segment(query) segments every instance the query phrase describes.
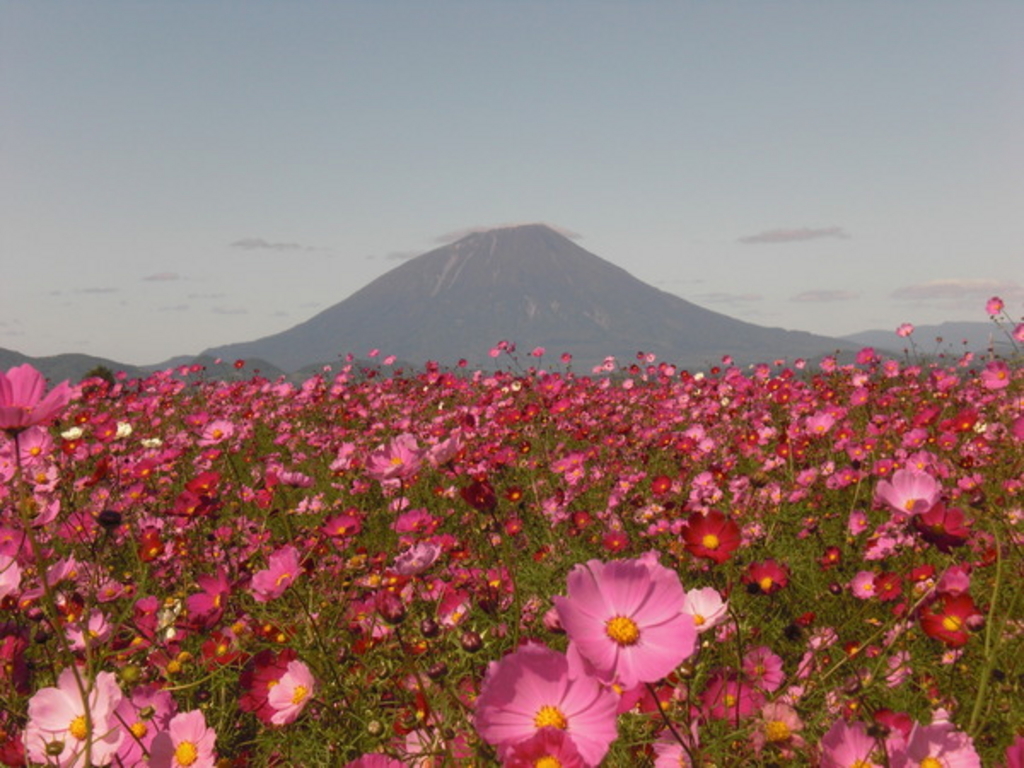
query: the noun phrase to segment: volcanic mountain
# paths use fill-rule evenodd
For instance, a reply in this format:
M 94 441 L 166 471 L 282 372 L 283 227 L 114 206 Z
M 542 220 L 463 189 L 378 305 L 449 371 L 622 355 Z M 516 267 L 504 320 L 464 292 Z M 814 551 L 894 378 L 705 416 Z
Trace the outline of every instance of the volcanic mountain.
M 487 352 L 500 340 L 514 342 L 523 355 L 538 346 L 546 348 L 550 360 L 570 351 L 578 370 L 614 355 L 620 363 L 634 360 L 638 350 L 656 354 L 659 359 L 691 368 L 716 363 L 726 353 L 740 362 L 770 361 L 776 358 L 812 357 L 851 348 L 850 343 L 811 334 L 757 326 L 708 310 L 638 280 L 624 270 L 591 253 L 545 225 L 535 224 L 480 231 L 403 263 L 344 300 L 291 329 L 258 340 L 209 349 L 203 354 L 227 359 L 259 357 L 290 371 L 310 364 L 332 362 L 349 352 L 360 355 L 375 348 L 416 365 L 432 360 L 451 365 L 463 357 L 475 366 L 486 367 L 491 361 Z

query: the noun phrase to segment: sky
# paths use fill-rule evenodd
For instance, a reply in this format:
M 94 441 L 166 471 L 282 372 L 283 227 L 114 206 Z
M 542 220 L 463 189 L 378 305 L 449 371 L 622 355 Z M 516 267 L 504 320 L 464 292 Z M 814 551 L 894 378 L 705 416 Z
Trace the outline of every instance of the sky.
M 712 310 L 758 324 L 835 335 L 957 320 L 986 321 L 985 299 L 1000 294 L 1013 318 L 1024 311 L 1024 2 L 860 0 L 748 2 L 679 0 L 366 0 L 354 1 L 92 0 L 87 3 L 0 0 L 0 346 L 35 357 L 76 351 L 142 365 L 280 332 L 341 301 L 389 270 L 474 228 L 544 221 L 574 235 L 578 244 L 654 286 Z

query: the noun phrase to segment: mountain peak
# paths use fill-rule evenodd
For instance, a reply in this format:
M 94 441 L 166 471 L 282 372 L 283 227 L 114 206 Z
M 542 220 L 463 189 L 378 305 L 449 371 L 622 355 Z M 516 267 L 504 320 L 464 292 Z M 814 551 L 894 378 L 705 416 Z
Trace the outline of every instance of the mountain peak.
M 831 353 L 848 345 L 837 340 L 754 325 L 699 307 L 640 281 L 621 268 L 589 252 L 550 224 L 528 223 L 470 231 L 454 241 L 405 262 L 342 301 L 296 327 L 256 341 L 208 350 L 209 355 L 226 358 L 261 357 L 289 371 L 309 364 L 329 362 L 349 352 L 361 354 L 374 347 L 416 364 L 431 360 L 451 364 L 463 357 L 474 365 L 488 365 L 490 347 L 504 338 L 524 349 L 542 346 L 556 355 L 569 351 L 579 365 L 589 366 L 611 355 L 627 361 L 643 350 L 670 362 L 690 366 L 712 364 L 726 354 L 748 362 Z

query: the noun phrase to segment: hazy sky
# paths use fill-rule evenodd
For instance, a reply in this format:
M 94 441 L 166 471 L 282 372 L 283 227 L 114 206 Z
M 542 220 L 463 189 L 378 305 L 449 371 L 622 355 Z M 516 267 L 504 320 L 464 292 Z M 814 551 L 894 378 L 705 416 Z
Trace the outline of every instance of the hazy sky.
M 473 227 L 542 220 L 579 235 L 578 244 L 649 283 L 705 307 L 760 324 L 836 335 L 900 324 L 985 319 L 984 300 L 1000 293 L 1016 317 L 1024 308 L 1024 2 L 842 1 L 365 0 L 360 2 L 92 0 L 79 3 L 0 1 L 0 346 L 34 356 L 77 350 L 128 363 L 150 363 L 284 330 L 341 300 L 409 257 L 437 247 L 440 238 Z

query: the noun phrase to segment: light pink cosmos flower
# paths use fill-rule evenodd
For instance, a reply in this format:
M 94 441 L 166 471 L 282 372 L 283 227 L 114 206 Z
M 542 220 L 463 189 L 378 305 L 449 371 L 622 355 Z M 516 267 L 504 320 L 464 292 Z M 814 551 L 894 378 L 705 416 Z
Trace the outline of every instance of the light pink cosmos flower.
M 4 554 L 0 554 L 0 601 L 9 595 L 17 595 L 20 589 L 22 571 L 14 557 Z
M 996 390 L 1008 388 L 1012 377 L 1012 373 L 1009 365 L 1004 360 L 993 360 L 988 362 L 980 374 L 980 378 L 983 386 L 989 390 Z
M 539 730 L 549 727 L 564 731 L 588 765 L 599 765 L 617 735 L 616 718 L 617 696 L 595 678 L 586 675 L 570 679 L 566 656 L 542 645 L 528 644 L 489 666 L 475 705 L 474 726 L 483 739 L 497 748 L 502 756 L 514 746 L 535 736 Z
M 639 559 L 604 562 L 593 560 L 573 568 L 568 577 L 568 596 L 553 598 L 562 625 L 578 653 L 593 669 L 596 675 L 609 682 L 614 681 L 628 689 L 644 682 L 656 682 L 664 677 L 695 652 L 697 632 L 692 616 L 683 613 L 684 595 L 678 574 L 660 565 L 654 556 L 645 556 Z
M 393 438 L 389 443 L 380 446 L 370 453 L 366 460 L 366 472 L 371 478 L 379 481 L 398 480 L 405 479 L 416 473 L 422 464 L 424 453 L 420 448 L 414 435 L 407 433 L 403 433 Z
M 720 593 L 712 587 L 705 587 L 689 590 L 685 595 L 682 609 L 683 613 L 691 616 L 698 633 L 704 633 L 716 627 L 728 618 L 728 602 L 723 600 Z
M 256 573 L 252 577 L 251 588 L 254 598 L 259 602 L 267 602 L 281 595 L 297 578 L 301 570 L 298 551 L 294 546 L 288 545 L 276 551 L 270 556 L 267 568 Z
M 879 482 L 876 488 L 876 499 L 885 503 L 896 512 L 905 515 L 914 515 L 928 511 L 939 500 L 941 489 L 939 483 L 929 474 L 914 470 L 901 469 L 894 472 L 891 482 L 883 480 Z
M 267 698 L 268 704 L 276 711 L 270 718 L 270 722 L 275 725 L 284 725 L 294 722 L 316 692 L 316 684 L 312 674 L 307 665 L 297 659 L 289 662 L 285 672 L 274 686 L 270 688 Z
M 170 692 L 150 686 L 142 686 L 134 690 L 130 697 L 125 697 L 116 710 L 116 715 L 127 730 L 116 756 L 116 764 L 126 766 L 144 765 L 144 750 L 148 752 L 157 734 L 167 729 L 171 719 L 176 712 L 176 704 Z
M 160 733 L 153 739 L 149 764 L 150 768 L 215 768 L 216 762 L 215 748 L 216 732 L 207 726 L 203 712 L 199 709 L 174 715 L 165 731 Z
M 841 719 L 836 721 L 830 729 L 822 738 L 820 744 L 822 752 L 820 768 L 881 768 L 881 764 L 872 759 L 880 745 L 869 735 L 863 723 L 858 722 L 848 723 Z
M 902 323 L 896 330 L 897 335 L 904 338 L 909 337 L 914 332 L 915 328 L 913 324 L 909 323 Z
M 124 732 L 114 714 L 123 697 L 114 674 L 100 671 L 94 681 L 82 680 L 87 690 L 84 701 L 73 669 L 65 668 L 59 676 L 57 686 L 39 689 L 29 701 L 28 710 L 29 719 L 24 734 L 25 751 L 33 761 L 62 768 L 85 765 L 87 753 L 92 765 L 107 765 L 112 759 L 124 737 Z
M 1005 305 L 1003 300 L 997 296 L 992 296 L 986 303 L 986 312 L 991 316 L 996 316 L 1002 311 Z
M 889 756 L 891 768 L 915 768 L 919 766 L 943 766 L 943 768 L 981 768 L 981 760 L 973 745 L 972 739 L 948 721 L 940 721 L 927 726 L 914 724 L 904 749 L 897 750 Z
M 46 380 L 42 373 L 28 363 L 9 369 L 7 373 L 0 371 L 0 429 L 11 435 L 15 435 L 32 426 L 49 422 L 70 402 L 72 391 L 68 381 L 64 381 L 45 394 Z

